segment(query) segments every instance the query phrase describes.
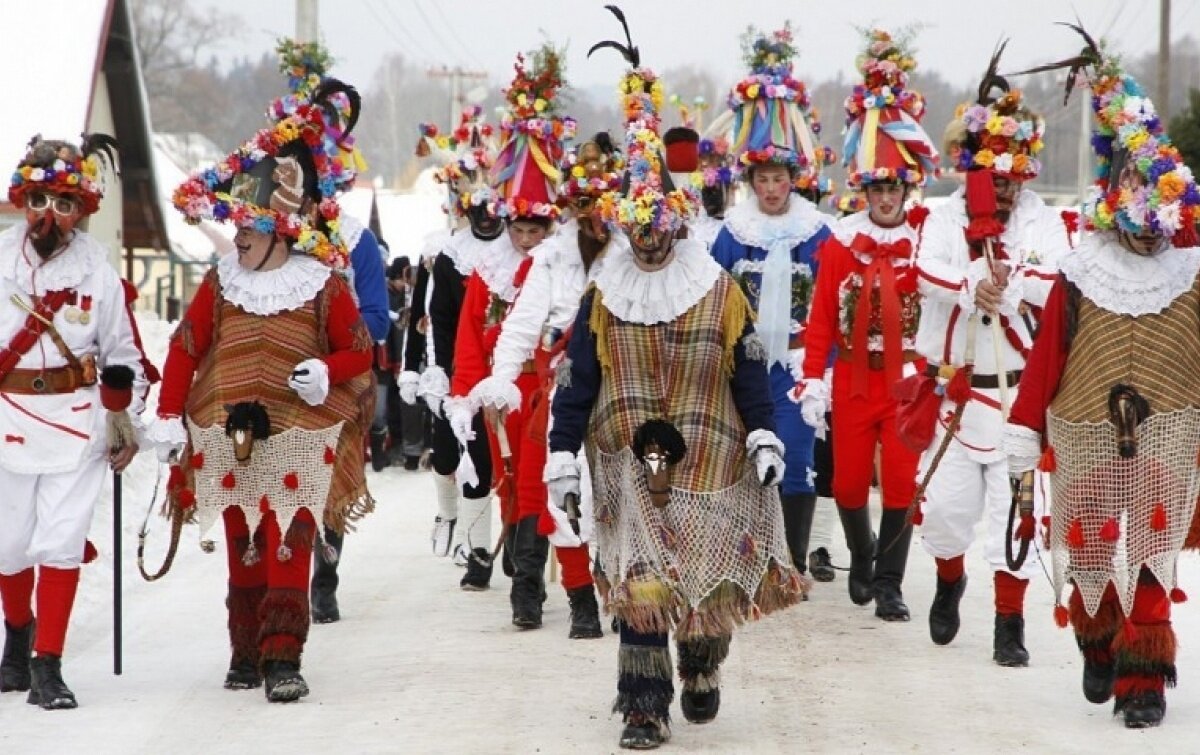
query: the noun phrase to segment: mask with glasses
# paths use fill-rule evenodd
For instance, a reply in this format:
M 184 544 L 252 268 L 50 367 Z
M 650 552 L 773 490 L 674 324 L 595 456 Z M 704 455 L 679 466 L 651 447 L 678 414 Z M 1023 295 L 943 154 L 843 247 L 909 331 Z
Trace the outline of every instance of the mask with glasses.
M 76 210 L 78 206 L 77 202 L 73 198 L 42 193 L 30 193 L 26 199 L 26 207 L 35 212 L 44 212 L 51 209 L 55 214 L 65 217 L 72 215 Z

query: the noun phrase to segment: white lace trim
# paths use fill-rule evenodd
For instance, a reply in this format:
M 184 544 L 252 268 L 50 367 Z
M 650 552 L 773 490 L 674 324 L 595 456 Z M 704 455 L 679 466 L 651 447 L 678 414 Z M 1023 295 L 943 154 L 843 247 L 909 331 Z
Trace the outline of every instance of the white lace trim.
M 448 229 L 440 229 L 425 236 L 423 240 L 421 249 L 419 254 L 421 260 L 431 260 L 444 250 L 449 243 L 452 237 L 452 232 Z
M 682 315 L 703 298 L 712 288 L 722 271 L 721 267 L 709 254 L 705 244 L 686 239 L 675 242 L 675 258 L 664 268 L 649 273 L 637 267 L 631 249 L 623 244 L 606 252 L 606 264 L 594 281 L 603 296 L 604 306 L 622 321 L 648 325 L 671 321 Z
M 477 409 L 487 406 L 492 406 L 498 409 L 511 412 L 521 410 L 521 395 L 517 386 L 513 383 L 494 376 L 488 376 L 479 382 L 471 391 L 468 397 L 470 406 Z
M 249 313 L 266 316 L 297 309 L 315 297 L 324 286 L 332 272 L 331 268 L 311 256 L 292 253 L 282 267 L 267 271 L 255 271 L 244 268 L 238 261 L 237 252 L 224 255 L 217 263 L 217 270 L 224 298 Z
M 1077 286 L 1082 294 L 1100 307 L 1113 313 L 1137 316 L 1161 312 L 1179 296 L 1191 288 L 1200 268 L 1200 248 L 1179 249 L 1170 247 L 1156 255 L 1145 257 L 1127 251 L 1109 234 L 1087 234 L 1074 253 L 1060 259 L 1060 268 L 1065 277 Z
M 746 246 L 768 249 L 774 242 L 785 239 L 789 242 L 789 248 L 801 244 L 830 223 L 832 219 L 819 211 L 814 204 L 794 194 L 790 199 L 787 212 L 778 216 L 766 215 L 759 210 L 757 201 L 752 198 L 729 209 L 725 215 L 725 225 L 736 240 Z
M 14 281 L 21 290 L 30 295 L 56 290 L 74 289 L 90 276 L 99 264 L 106 264 L 108 253 L 107 248 L 92 236 L 77 230 L 65 250 L 35 268 L 32 263 L 41 259 L 31 246 L 23 253 L 27 223 L 21 222 L 0 235 L 0 274 Z
M 578 222 L 573 218 L 562 225 L 553 235 L 549 236 L 530 252 L 530 256 L 554 269 L 564 266 L 583 268 L 583 263 L 578 244 Z M 597 259 L 602 259 L 603 251 Z
M 340 215 L 340 229 L 342 240 L 348 252 L 353 252 L 360 240 L 365 227 L 361 221 L 343 211 Z
M 509 303 L 513 302 L 519 290 L 514 281 L 518 268 L 527 256 L 513 245 L 505 233 L 496 240 L 488 251 L 476 260 L 474 270 L 483 280 L 491 293 Z
M 441 249 L 441 253 L 445 255 L 452 261 L 459 273 L 468 278 L 480 260 L 486 258 L 491 252 L 493 245 L 502 243 L 511 246 L 506 233 L 502 231 L 496 239 L 484 240 L 475 237 L 470 228 L 466 227 L 455 231 Z
M 894 227 L 886 228 L 879 226 L 870 219 L 869 212 L 865 210 L 842 218 L 831 224 L 834 234 L 843 245 L 849 246 L 858 234 L 869 236 L 879 243 L 894 243 L 902 239 L 908 239 L 913 245 L 915 254 L 918 238 L 918 231 L 905 221 Z M 860 257 L 861 261 L 866 262 L 870 261 Z

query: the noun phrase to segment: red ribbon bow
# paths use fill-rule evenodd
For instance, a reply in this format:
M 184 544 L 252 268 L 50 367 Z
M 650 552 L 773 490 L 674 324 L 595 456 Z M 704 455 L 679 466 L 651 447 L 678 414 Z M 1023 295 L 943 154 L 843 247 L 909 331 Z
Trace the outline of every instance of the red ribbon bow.
M 852 396 L 866 396 L 868 389 L 869 353 L 868 348 L 868 333 L 872 311 L 872 296 L 877 279 L 880 287 L 879 305 L 882 323 L 884 366 L 888 386 L 893 384 L 901 378 L 903 362 L 901 304 L 897 291 L 893 260 L 911 258 L 912 246 L 908 239 L 885 243 L 878 242 L 870 236 L 860 233 L 855 236 L 850 247 L 856 254 L 872 258 L 862 273 L 863 281 L 855 311 L 852 338 Z

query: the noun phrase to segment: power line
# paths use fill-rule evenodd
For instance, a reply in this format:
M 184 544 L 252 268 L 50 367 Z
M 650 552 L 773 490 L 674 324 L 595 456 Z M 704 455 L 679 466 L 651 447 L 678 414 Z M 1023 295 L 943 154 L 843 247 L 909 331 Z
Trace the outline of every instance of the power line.
M 451 36 L 462 50 L 464 51 L 473 64 L 480 68 L 484 68 L 483 64 L 475 55 L 472 49 L 467 45 L 453 32 L 454 26 L 449 23 L 441 9 L 440 5 L 436 0 L 433 4 L 434 10 L 445 27 L 450 30 Z M 420 0 L 416 0 L 419 10 L 420 8 Z
M 421 56 L 431 61 L 436 60 L 437 56 L 430 55 L 416 36 L 410 33 L 388 4 L 380 1 L 379 5 L 387 15 L 391 23 L 382 17 L 374 4 L 377 0 L 364 0 L 368 8 L 379 23 L 396 38 L 403 36 L 402 45 L 412 48 Z M 399 34 L 394 33 L 399 30 Z

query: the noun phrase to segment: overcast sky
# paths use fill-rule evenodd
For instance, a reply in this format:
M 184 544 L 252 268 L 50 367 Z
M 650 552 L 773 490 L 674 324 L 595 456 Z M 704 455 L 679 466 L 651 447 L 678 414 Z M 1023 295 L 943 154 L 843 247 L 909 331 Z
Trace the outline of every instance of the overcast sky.
M 971 85 L 979 79 L 995 41 L 1003 34 L 1012 38 L 1002 69 L 1013 70 L 1067 56 L 1082 46 L 1074 33 L 1051 22 L 1080 18 L 1095 36 L 1107 34 L 1115 49 L 1128 57 L 1157 49 L 1159 4 L 1156 0 L 953 0 L 623 0 L 622 5 L 644 64 L 659 70 L 690 64 L 705 68 L 731 85 L 744 73 L 737 38 L 748 23 L 770 30 L 791 19 L 800 53 L 796 66 L 798 77 L 816 81 L 851 74 L 859 40 L 855 25 L 877 25 L 891 29 L 918 21 L 924 26 L 917 40 L 919 68 L 937 71 L 957 85 Z M 625 64 L 609 49 L 587 60 L 586 49 L 603 38 L 621 39 L 619 25 L 598 0 L 319 0 L 322 37 L 337 60 L 333 73 L 365 90 L 382 55 L 398 51 L 420 64 L 455 66 L 486 71 L 497 88 L 508 81 L 515 52 L 536 47 L 545 34 L 558 45 L 568 44 L 567 79 L 579 88 L 615 84 Z M 246 20 L 245 34 L 231 54 L 257 55 L 271 49 L 275 37 L 295 33 L 294 3 L 290 0 L 203 0 Z M 1200 0 L 1173 0 L 1172 39 L 1200 35 Z

